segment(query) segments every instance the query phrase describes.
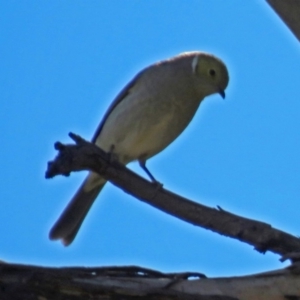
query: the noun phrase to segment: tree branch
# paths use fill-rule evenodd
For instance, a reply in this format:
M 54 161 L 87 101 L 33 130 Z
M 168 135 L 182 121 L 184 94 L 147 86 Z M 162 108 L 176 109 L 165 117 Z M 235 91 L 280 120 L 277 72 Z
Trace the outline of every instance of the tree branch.
M 278 0 L 266 0 L 268 3 L 274 10 L 289 28 L 298 40 L 299 42 L 300 40 L 300 21 L 299 17 L 300 13 L 300 3 L 299 1 L 291 0 L 284 0 L 286 1 Z
M 64 145 L 59 142 L 55 143 L 55 149 L 60 152 L 54 161 L 48 163 L 48 168 L 46 172 L 46 178 L 51 178 L 57 175 L 69 175 L 71 171 L 89 170 L 93 171 L 104 177 L 112 183 L 138 199 L 151 205 L 173 216 L 197 226 L 205 228 L 226 236 L 237 239 L 248 244 L 253 245 L 256 250 L 263 253 L 270 251 L 287 257 L 292 252 L 300 252 L 300 239 L 282 231 L 274 228 L 270 225 L 266 223 L 238 216 L 228 212 L 220 208 L 211 208 L 192 201 L 175 194 L 155 184 L 150 182 L 139 176 L 116 161 L 111 161 L 110 155 L 106 153 L 95 145 L 84 140 L 80 136 L 70 133 L 70 137 L 77 143 L 74 145 Z
M 76 267 L 70 268 L 54 268 L 2 263 L 0 265 L 0 300 L 31 300 L 35 299 L 42 300 L 50 299 L 78 300 L 84 299 L 97 300 L 137 300 L 141 299 L 154 300 L 250 300 L 276 300 L 299 299 L 300 295 L 300 285 L 299 266 L 295 265 L 285 269 L 249 276 L 226 278 L 203 278 L 196 273 L 197 279 L 188 280 L 191 274 L 187 273 L 165 273 L 133 266 L 125 267 L 80 268 Z

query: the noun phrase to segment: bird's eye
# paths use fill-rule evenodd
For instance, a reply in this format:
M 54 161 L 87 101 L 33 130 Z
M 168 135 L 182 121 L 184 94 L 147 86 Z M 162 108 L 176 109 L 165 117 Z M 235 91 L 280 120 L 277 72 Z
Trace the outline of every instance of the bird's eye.
M 209 75 L 213 77 L 216 75 L 216 71 L 214 69 L 210 69 L 209 71 Z

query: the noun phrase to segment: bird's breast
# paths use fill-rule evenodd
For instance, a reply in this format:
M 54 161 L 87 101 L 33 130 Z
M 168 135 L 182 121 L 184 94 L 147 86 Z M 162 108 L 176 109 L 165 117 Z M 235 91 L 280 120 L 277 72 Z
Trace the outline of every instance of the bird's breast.
M 187 92 L 175 90 L 169 91 L 164 88 L 162 92 L 156 87 L 147 86 L 148 91 L 142 90 L 135 90 L 124 98 L 114 109 L 108 117 L 99 136 L 96 140 L 96 144 L 104 150 L 109 152 L 113 145 L 114 152 L 121 162 L 125 163 L 142 158 L 146 159 L 161 151 L 167 146 L 181 133 L 191 120 L 196 111 L 199 104 L 199 99 L 192 99 L 191 95 Z

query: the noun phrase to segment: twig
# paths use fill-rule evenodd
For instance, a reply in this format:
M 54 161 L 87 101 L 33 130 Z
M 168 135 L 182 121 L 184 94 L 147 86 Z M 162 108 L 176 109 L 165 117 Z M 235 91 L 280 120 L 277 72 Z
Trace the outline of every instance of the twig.
M 238 216 L 221 209 L 210 208 L 182 197 L 152 183 L 139 176 L 116 161 L 111 161 L 109 155 L 95 145 L 84 140 L 80 137 L 74 134 L 70 133 L 70 137 L 76 142 L 76 145 L 64 145 L 60 143 L 56 143 L 55 148 L 60 152 L 53 162 L 48 163 L 48 168 L 46 172 L 46 178 L 51 178 L 57 175 L 69 175 L 71 171 L 89 170 L 93 171 L 104 177 L 112 183 L 138 199 L 151 205 L 171 215 L 195 225 L 211 230 L 225 236 L 234 238 L 254 246 L 256 250 L 262 253 L 269 251 L 282 255 L 286 255 L 292 252 L 300 252 L 300 239 L 282 231 L 274 228 L 270 225 L 266 223 Z

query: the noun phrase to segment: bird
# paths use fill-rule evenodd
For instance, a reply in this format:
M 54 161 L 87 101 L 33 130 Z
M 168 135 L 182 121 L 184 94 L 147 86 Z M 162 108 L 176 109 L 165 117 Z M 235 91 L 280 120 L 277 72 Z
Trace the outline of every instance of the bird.
M 217 57 L 209 53 L 191 50 L 153 64 L 143 69 L 125 86 L 112 102 L 95 132 L 91 141 L 106 152 L 111 153 L 121 163 L 125 165 L 133 161 L 138 161 L 140 165 L 146 172 L 152 181 L 157 181 L 146 167 L 146 161 L 163 150 L 179 136 L 191 121 L 204 98 L 213 94 L 219 94 L 225 99 L 225 90 L 229 81 L 229 75 L 226 65 Z M 50 240 L 60 240 L 66 246 L 70 245 L 75 238 L 87 214 L 98 195 L 106 183 L 105 179 L 91 170 L 61 215 L 51 229 L 49 235 Z

